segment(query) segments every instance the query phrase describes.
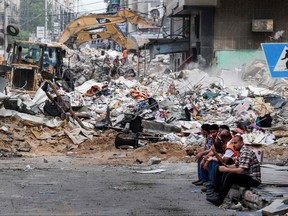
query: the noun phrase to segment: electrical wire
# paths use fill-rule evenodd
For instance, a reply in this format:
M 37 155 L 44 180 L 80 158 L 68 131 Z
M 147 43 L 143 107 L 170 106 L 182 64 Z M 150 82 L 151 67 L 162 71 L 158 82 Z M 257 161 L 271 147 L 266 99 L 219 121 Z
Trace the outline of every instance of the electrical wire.
M 8 16 L 8 18 L 12 18 L 16 19 L 19 18 L 26 19 L 30 18 L 33 19 L 36 17 L 27 16 L 17 16 L 13 15 L 15 16 Z M 47 17 L 63 16 L 67 15 L 68 14 L 72 12 L 67 12 L 69 13 L 63 13 L 55 14 L 51 15 L 53 14 L 48 14 Z M 107 9 L 105 8 L 102 8 L 93 10 L 94 11 L 102 11 Z M 85 12 L 91 12 L 92 10 L 91 11 L 87 11 L 79 12 L 76 14 L 80 13 L 78 14 Z M 38 15 L 36 16 L 38 19 Z M 74 11 L 73 14 L 75 14 Z
M 92 3 L 85 4 L 81 4 L 81 7 L 84 6 L 96 4 L 101 3 L 103 3 L 103 0 L 99 0 L 101 1 L 96 1 Z
M 71 11 L 73 12 L 66 11 L 68 12 L 64 13 L 50 14 L 46 15 L 49 17 L 53 17 L 58 16 L 67 15 L 67 13 L 71 13 L 75 14 L 76 13 L 78 14 L 87 13 L 99 11 L 104 11 L 108 8 L 104 7 L 106 8 L 100 8 L 92 10 L 86 11 L 88 10 L 85 10 L 77 12 Z M 12 15 L 8 15 L 9 18 L 13 18 L 15 19 L 20 18 L 24 19 L 31 18 L 31 16 L 25 16 L 17 15 L 19 16 L 15 15 L 11 16 Z M 138 13 L 143 15 L 147 16 L 149 15 L 148 11 L 147 13 L 142 12 L 138 12 Z M 95 3 L 89 3 L 91 4 L 87 4 L 81 5 L 81 6 L 93 4 Z M 55 2 L 58 4 L 64 6 L 64 5 L 58 2 Z M 159 9 L 164 8 L 163 5 L 162 7 L 158 7 Z M 102 1 L 101 2 L 97 2 L 97 3 L 101 3 Z M 32 19 L 34 18 L 36 17 L 32 17 Z M 38 16 L 37 17 L 38 19 Z

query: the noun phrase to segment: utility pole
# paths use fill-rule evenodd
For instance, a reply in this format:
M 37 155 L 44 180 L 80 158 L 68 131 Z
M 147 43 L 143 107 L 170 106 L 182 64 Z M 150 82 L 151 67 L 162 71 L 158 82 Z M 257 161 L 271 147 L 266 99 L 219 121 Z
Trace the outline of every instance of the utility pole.
M 46 42 L 47 39 L 47 20 L 48 16 L 47 11 L 47 0 L 45 0 L 45 31 L 44 34 L 45 32 L 44 38 Z
M 54 24 L 55 26 L 54 22 L 55 24 L 54 19 L 55 21 L 54 14 L 54 10 L 55 10 L 54 6 L 54 2 L 55 1 L 51 0 L 51 8 L 52 6 L 51 15 L 51 23 L 50 27 L 51 33 L 51 40 L 53 41 L 55 37 L 54 31 L 55 27 Z
M 7 31 L 8 19 L 7 7 L 9 6 L 9 2 L 6 0 L 2 1 L 4 2 L 4 27 L 3 25 L 4 29 L 4 44 L 3 49 L 4 55 L 4 59 L 7 60 L 7 54 L 6 50 L 8 43 L 8 35 Z
M 79 11 L 79 0 L 77 0 L 77 12 L 76 17 L 78 17 Z
M 27 27 L 26 31 L 29 32 L 30 32 L 30 8 L 31 2 L 30 0 L 28 5 L 27 3 L 27 10 L 28 8 L 27 13 Z
M 24 11 L 24 17 L 26 17 L 26 19 L 27 19 L 25 23 L 25 28 L 23 29 L 27 32 L 28 32 L 27 28 L 28 30 L 28 21 L 27 23 L 28 19 L 28 5 L 30 4 L 25 4 L 25 11 L 24 9 L 25 13 Z

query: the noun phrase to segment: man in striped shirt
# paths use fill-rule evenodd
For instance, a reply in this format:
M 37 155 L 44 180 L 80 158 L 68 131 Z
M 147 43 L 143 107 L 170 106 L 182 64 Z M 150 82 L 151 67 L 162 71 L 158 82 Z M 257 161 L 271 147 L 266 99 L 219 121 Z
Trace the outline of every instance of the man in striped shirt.
M 220 188 L 214 193 L 206 197 L 208 201 L 216 205 L 220 205 L 223 201 L 233 184 L 238 185 L 242 187 L 256 187 L 260 185 L 261 181 L 261 177 L 260 164 L 254 152 L 244 145 L 243 138 L 239 135 L 235 135 L 231 142 L 234 146 L 235 150 L 240 152 L 239 156 L 238 156 L 235 164 L 228 166 L 219 166 L 218 171 L 224 173 L 220 180 L 218 176 L 216 171 L 216 179 L 221 181 Z

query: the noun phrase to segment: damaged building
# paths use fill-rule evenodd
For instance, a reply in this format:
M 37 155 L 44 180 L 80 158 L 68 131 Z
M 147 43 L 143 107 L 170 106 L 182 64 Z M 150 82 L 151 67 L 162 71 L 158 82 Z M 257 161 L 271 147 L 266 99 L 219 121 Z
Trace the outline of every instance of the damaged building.
M 15 58 L 11 66 L 13 70 L 6 84 L 4 80 L 0 85 L 0 130 L 2 138 L 0 142 L 0 157 L 14 157 L 44 154 L 94 158 L 100 164 L 158 165 L 162 162 L 190 163 L 196 161 L 196 154 L 205 143 L 205 139 L 201 133 L 201 126 L 205 123 L 221 125 L 228 125 L 233 133 L 241 133 L 245 143 L 253 149 L 264 171 L 263 186 L 253 190 L 245 188 L 235 188 L 230 195 L 231 200 L 236 199 L 239 203 L 230 202 L 226 208 L 232 208 L 243 211 L 249 209 L 258 210 L 274 202 L 276 197 L 287 198 L 287 185 L 285 181 L 287 169 L 288 118 L 288 91 L 286 79 L 271 79 L 261 48 L 261 42 L 280 42 L 286 36 L 285 27 L 285 2 L 258 1 L 210 0 L 186 0 L 168 1 L 165 13 L 171 20 L 170 33 L 168 37 L 150 39 L 150 43 L 144 43 L 141 49 L 135 53 L 130 52 L 126 64 L 115 66 L 112 62 L 123 54 L 113 49 L 103 49 L 84 46 L 74 50 L 67 47 L 32 43 L 41 47 L 40 61 L 37 68 L 29 62 L 28 66 L 19 65 L 21 52 L 26 48 L 21 44 L 21 49 L 14 45 Z M 274 185 L 283 189 L 275 192 Z M 276 179 L 271 173 L 278 174 Z M 213 71 L 211 66 L 217 66 Z M 271 209 L 265 209 L 269 214 Z
M 171 18 L 170 31 L 170 35 L 163 39 L 150 40 L 150 52 L 152 56 L 159 54 L 169 53 L 172 59 L 170 66 L 173 71 L 181 70 L 191 62 L 199 61 L 205 66 L 215 66 L 219 68 L 234 69 L 245 64 L 249 65 L 252 59 L 265 59 L 261 50 L 261 43 L 280 42 L 284 42 L 287 37 L 287 26 L 286 21 L 288 16 L 286 12 L 287 5 L 287 1 L 265 1 L 259 0 L 253 1 L 243 0 L 239 1 L 233 0 L 176 0 L 178 1 L 166 0 L 166 15 Z

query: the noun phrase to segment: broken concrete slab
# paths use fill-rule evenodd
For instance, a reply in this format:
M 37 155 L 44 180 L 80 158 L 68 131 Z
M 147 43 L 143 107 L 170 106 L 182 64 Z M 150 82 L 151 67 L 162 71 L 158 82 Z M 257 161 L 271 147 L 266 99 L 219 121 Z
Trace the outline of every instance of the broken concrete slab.
M 257 96 L 261 96 L 270 95 L 274 93 L 275 92 L 266 88 L 257 87 L 253 86 L 248 86 L 248 88 L 253 94 Z
M 81 85 L 77 87 L 75 87 L 75 91 L 78 92 L 82 93 L 83 94 L 87 92 L 91 87 L 96 85 L 101 87 L 103 84 L 99 82 L 96 81 L 96 80 L 90 79 L 92 80 L 89 80 L 85 82 Z
M 145 131 L 155 132 L 162 133 L 170 133 L 172 132 L 177 133 L 181 132 L 181 128 L 178 127 L 173 125 L 170 125 L 164 122 L 158 122 L 154 121 L 142 120 L 141 126 L 143 127 Z
M 6 95 L 1 92 L 0 93 L 0 101 L 6 100 L 5 99 L 9 96 Z
M 262 210 L 263 215 L 268 215 L 266 216 L 275 215 L 286 215 L 284 214 L 288 213 L 288 199 L 276 199 L 268 206 L 267 206 L 264 208 Z
M 84 129 L 80 128 L 76 128 L 70 131 L 66 130 L 64 130 L 65 134 L 69 137 L 74 144 L 77 145 L 81 144 L 83 142 L 88 139 L 91 140 L 92 140 L 93 136 L 96 132 L 92 131 L 88 131 Z
M 153 170 L 141 171 L 135 171 L 136 173 L 143 174 L 155 174 L 167 171 L 164 169 L 155 169 L 157 170 Z
M 252 212 L 250 211 L 237 211 L 236 216 L 262 216 L 263 215 L 261 211 Z
M 151 165 L 155 165 L 160 163 L 161 162 L 161 158 L 157 157 L 153 157 L 149 159 L 148 164 Z
M 273 131 L 273 135 L 274 134 L 276 138 L 288 137 L 288 131 L 286 130 L 276 130 L 278 131 Z
M 54 137 L 58 135 L 59 136 L 60 136 L 62 132 L 55 132 L 51 130 L 51 132 L 49 129 L 41 130 L 37 128 L 29 127 L 29 129 L 33 135 L 34 135 L 36 139 L 41 140 L 51 139 L 54 135 Z
M 24 124 L 25 125 L 35 126 L 39 125 L 43 125 L 51 128 L 55 128 L 60 126 L 64 124 L 64 122 L 59 120 L 60 119 L 53 118 L 55 119 L 49 119 L 23 113 L 17 112 L 18 111 L 3 109 L 4 108 L 0 109 L 0 117 L 14 117 Z
M 7 132 L 9 131 L 9 128 L 5 126 L 2 126 L 0 129 L 0 131 Z
M 271 165 L 265 164 L 261 166 L 262 179 L 262 183 L 263 183 L 267 185 L 272 185 L 283 186 L 288 186 L 287 180 L 287 176 L 288 166 L 278 166 L 270 164 Z M 271 174 L 272 173 L 274 174 Z
M 117 84 L 121 83 L 122 84 L 128 88 L 130 89 L 138 86 L 139 85 L 137 81 L 136 83 L 135 79 L 134 81 L 128 80 L 121 76 L 120 78 L 119 76 L 119 79 L 112 81 Z
M 288 137 L 284 137 L 280 138 L 275 141 L 277 144 L 278 145 L 287 145 L 288 143 Z

